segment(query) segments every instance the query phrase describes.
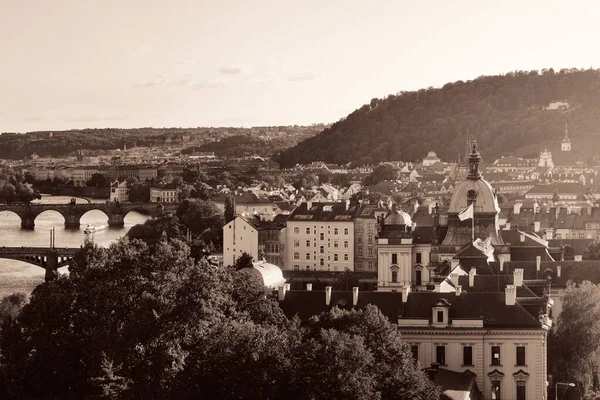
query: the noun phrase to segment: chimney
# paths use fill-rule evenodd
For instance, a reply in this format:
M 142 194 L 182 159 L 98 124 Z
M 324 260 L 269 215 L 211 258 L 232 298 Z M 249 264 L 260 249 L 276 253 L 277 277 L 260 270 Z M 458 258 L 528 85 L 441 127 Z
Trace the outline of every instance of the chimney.
M 433 210 L 433 204 L 430 203 L 428 206 L 428 213 L 431 214 L 432 214 Z
M 511 223 L 509 222 L 508 221 L 505 225 L 505 230 L 510 230 L 511 228 Z
M 539 232 L 540 230 L 540 221 L 534 221 L 534 232 Z
M 503 272 L 504 268 L 504 264 L 505 260 L 503 255 L 500 255 L 499 258 L 499 267 L 500 272 Z
M 353 287 L 353 306 L 357 306 L 358 302 L 358 299 L 359 287 Z
M 325 286 L 325 302 L 327 306 L 329 306 L 331 301 L 331 296 L 332 288 L 331 286 L 327 286 L 326 288 Z
M 462 287 L 461 285 L 457 285 L 456 287 L 455 294 L 456 296 L 460 296 L 462 292 Z
M 540 207 L 537 201 L 536 201 L 533 206 L 534 215 L 535 214 L 536 214 L 540 212 Z
M 408 296 L 410 292 L 410 286 L 404 286 L 403 288 L 402 286 L 401 292 L 402 298 L 402 302 L 405 303 L 407 302 Z
M 524 243 L 525 241 L 525 236 L 522 232 L 520 235 L 520 243 Z
M 561 209 L 560 207 L 556 207 L 555 210 L 555 219 L 558 219 L 560 214 L 560 209 Z
M 308 201 L 306 202 L 307 206 L 307 211 L 311 209 L 312 207 L 312 201 Z
M 280 301 L 284 301 L 286 292 L 286 286 L 284 285 L 278 287 L 278 300 Z
M 434 291 L 436 293 L 440 293 L 441 291 L 441 286 L 438 282 L 438 284 L 435 284 Z
M 522 208 L 522 203 L 518 202 L 514 204 L 513 209 L 513 213 L 518 215 L 519 213 L 520 215 L 521 206 Z
M 455 288 L 458 284 L 458 282 L 459 276 L 458 278 L 458 273 L 451 273 L 450 276 L 450 280 L 454 287 L 455 285 Z
M 556 270 L 556 275 L 559 279 L 561 276 L 561 266 L 559 265 L 557 265 Z
M 292 284 L 288 283 L 283 284 L 285 285 L 286 292 L 291 290 L 291 285 Z
M 346 206 L 346 211 L 349 209 L 350 205 L 350 200 L 346 200 L 345 204 Z
M 477 270 L 474 267 L 470 269 L 469 274 L 469 287 L 473 287 L 474 285 L 475 278 Z
M 516 287 L 513 285 L 507 285 L 505 289 L 505 305 L 510 306 L 512 306 L 516 304 Z
M 312 283 L 307 283 L 306 286 L 306 290 L 308 291 L 312 291 Z
M 540 270 L 541 264 L 541 256 L 536 256 L 536 269 L 539 273 Z
M 523 284 L 523 274 L 524 270 L 522 269 L 515 269 L 513 273 L 513 285 L 516 287 L 521 287 Z

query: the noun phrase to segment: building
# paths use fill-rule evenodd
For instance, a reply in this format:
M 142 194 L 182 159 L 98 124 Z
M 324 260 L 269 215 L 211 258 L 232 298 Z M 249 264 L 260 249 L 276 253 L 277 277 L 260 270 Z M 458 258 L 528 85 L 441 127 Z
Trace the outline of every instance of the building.
M 179 201 L 178 197 L 180 189 L 174 185 L 167 185 L 160 188 L 150 188 L 150 202 L 167 203 L 175 203 Z
M 129 200 L 129 189 L 127 183 L 125 179 L 123 179 L 114 181 L 111 185 L 110 194 L 110 201 L 115 202 L 125 202 Z
M 429 151 L 426 157 L 423 159 L 422 164 L 423 167 L 427 167 L 437 163 L 442 161 L 441 160 L 434 151 Z
M 259 261 L 259 256 L 258 231 L 255 226 L 246 219 L 240 216 L 238 216 L 223 227 L 223 261 L 224 265 L 234 265 L 237 259 L 244 253 L 246 253 L 253 257 L 254 260 Z
M 286 234 L 286 250 L 285 269 L 321 271 L 354 271 L 354 220 L 359 208 L 359 204 L 350 204 L 348 201 L 344 203 L 317 203 L 303 202 L 288 216 Z
M 242 193 L 234 193 L 237 214 L 248 217 L 252 217 L 256 215 L 260 216 L 264 218 L 271 219 L 277 214 L 278 208 L 274 202 L 266 198 L 258 196 L 250 192 L 244 192 Z M 222 212 L 224 212 L 226 199 L 229 194 L 221 193 L 213 198 L 213 201 L 216 207 Z
M 377 237 L 380 219 L 384 218 L 389 210 L 379 205 L 362 204 L 357 213 L 354 222 L 354 235 L 355 239 L 354 244 L 355 253 L 354 262 L 354 271 L 377 271 Z

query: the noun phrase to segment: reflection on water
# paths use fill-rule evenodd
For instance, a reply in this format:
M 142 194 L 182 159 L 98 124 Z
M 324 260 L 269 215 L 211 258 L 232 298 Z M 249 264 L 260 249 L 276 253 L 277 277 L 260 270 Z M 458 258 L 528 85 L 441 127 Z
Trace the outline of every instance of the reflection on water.
M 102 211 L 93 210 L 82 215 L 80 229 L 64 229 L 64 219 L 57 211 L 45 211 L 36 218 L 34 230 L 21 230 L 21 220 L 16 214 L 9 212 L 0 212 L 0 246 L 49 246 L 51 229 L 55 227 L 55 247 L 78 247 L 83 244 L 84 230 L 87 224 L 99 225 L 103 224 L 107 225 L 108 218 Z M 18 261 L 4 259 L 0 259 L 0 298 L 17 290 L 31 291 L 36 285 L 43 281 L 44 275 L 44 270 L 38 267 Z M 130 212 L 125 218 L 125 226 L 121 228 L 107 228 L 94 234 L 94 241 L 101 246 L 107 246 L 112 242 L 125 235 L 132 226 L 146 221 L 149 217 L 136 212 Z M 57 203 L 64 204 L 69 202 L 71 198 L 67 196 L 46 196 L 38 202 L 44 203 Z M 77 203 L 87 203 L 85 199 L 77 199 Z

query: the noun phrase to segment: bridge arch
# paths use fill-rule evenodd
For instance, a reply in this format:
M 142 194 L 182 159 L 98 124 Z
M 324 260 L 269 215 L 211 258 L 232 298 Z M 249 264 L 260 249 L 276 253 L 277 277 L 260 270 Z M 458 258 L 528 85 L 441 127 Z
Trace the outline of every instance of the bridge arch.
M 86 211 L 81 215 L 80 219 L 80 223 L 82 224 L 101 223 L 106 224 L 110 217 L 108 213 L 103 209 L 99 208 L 91 209 Z
M 1 220 L 3 226 L 10 226 L 14 225 L 17 226 L 21 224 L 21 219 L 22 219 L 21 215 L 17 212 L 12 210 L 2 210 L 4 211 L 0 211 L 0 222 Z
M 62 221 L 57 221 L 54 225 L 60 224 L 64 224 L 65 220 L 66 220 L 65 216 L 62 211 L 56 208 L 47 208 L 38 213 L 33 215 L 34 222 L 37 222 L 38 225 L 43 224 L 44 221 L 48 220 L 50 216 L 56 216 L 57 213 L 62 219 Z

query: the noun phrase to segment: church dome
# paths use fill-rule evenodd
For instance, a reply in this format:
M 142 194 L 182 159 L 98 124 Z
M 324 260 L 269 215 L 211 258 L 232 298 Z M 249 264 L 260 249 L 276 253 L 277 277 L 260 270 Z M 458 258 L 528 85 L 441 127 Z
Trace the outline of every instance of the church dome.
M 459 184 L 456 188 L 451 199 L 448 211 L 450 213 L 460 213 L 472 202 L 474 202 L 474 213 L 499 213 L 500 209 L 498 205 L 496 197 L 490 184 L 484 180 L 479 171 L 479 164 L 481 160 L 481 156 L 477 150 L 477 145 L 474 140 L 472 150 L 469 156 L 469 173 L 466 180 Z
M 393 210 L 385 217 L 384 221 L 384 225 L 411 225 L 412 221 L 409 214 L 401 210 Z

